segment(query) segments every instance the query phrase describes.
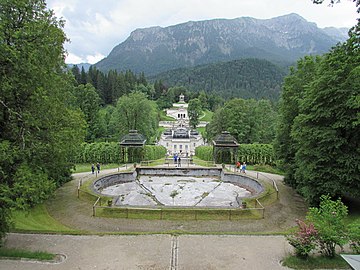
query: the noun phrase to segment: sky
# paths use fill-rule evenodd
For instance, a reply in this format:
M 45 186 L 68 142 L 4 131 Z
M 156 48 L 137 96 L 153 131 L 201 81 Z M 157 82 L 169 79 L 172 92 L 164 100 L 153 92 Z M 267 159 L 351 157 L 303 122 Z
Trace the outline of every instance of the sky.
M 114 47 L 127 39 L 132 31 L 138 28 L 145 28 L 153 26 L 165 27 L 191 21 L 196 21 L 220 18 L 231 19 L 241 17 L 251 17 L 259 19 L 267 19 L 292 13 L 296 13 L 311 22 L 315 22 L 318 27 L 344 27 L 349 28 L 356 24 L 356 20 L 359 16 L 356 11 L 355 3 L 350 0 L 344 0 L 332 7 L 328 6 L 329 0 L 325 0 L 324 4 L 320 5 L 313 4 L 311 0 L 100 0 L 46 0 L 47 7 L 53 10 L 57 18 L 61 18 L 65 20 L 64 30 L 70 41 L 64 45 L 67 52 L 66 63 L 78 64 L 83 63 L 94 64 L 109 54 Z

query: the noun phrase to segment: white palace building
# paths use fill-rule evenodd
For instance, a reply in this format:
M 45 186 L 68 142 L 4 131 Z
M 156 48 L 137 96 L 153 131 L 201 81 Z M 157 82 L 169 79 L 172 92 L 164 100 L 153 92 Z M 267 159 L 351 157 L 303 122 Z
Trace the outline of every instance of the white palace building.
M 172 108 L 167 110 L 167 115 L 177 120 L 175 121 L 160 122 L 160 125 L 167 128 L 161 135 L 158 144 L 164 146 L 167 150 L 167 155 L 172 155 L 179 154 L 184 157 L 191 156 L 195 154 L 195 148 L 205 144 L 204 140 L 199 132 L 190 129 L 189 124 L 188 112 L 187 111 L 188 105 L 184 101 L 184 96 L 181 94 L 179 97 L 179 102 L 174 104 Z

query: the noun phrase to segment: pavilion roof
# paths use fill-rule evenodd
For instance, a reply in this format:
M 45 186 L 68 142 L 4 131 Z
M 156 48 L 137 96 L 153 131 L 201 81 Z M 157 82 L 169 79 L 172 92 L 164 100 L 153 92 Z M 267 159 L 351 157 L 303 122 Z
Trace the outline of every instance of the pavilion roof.
M 133 146 L 134 147 L 141 147 L 145 145 L 146 140 L 145 136 L 137 132 L 137 130 L 131 130 L 130 129 L 129 134 L 123 136 L 120 141 L 120 146 L 124 146 L 129 147 Z
M 216 147 L 238 147 L 239 145 L 238 143 L 232 135 L 227 131 L 223 131 L 220 135 L 217 135 L 213 141 L 213 145 Z

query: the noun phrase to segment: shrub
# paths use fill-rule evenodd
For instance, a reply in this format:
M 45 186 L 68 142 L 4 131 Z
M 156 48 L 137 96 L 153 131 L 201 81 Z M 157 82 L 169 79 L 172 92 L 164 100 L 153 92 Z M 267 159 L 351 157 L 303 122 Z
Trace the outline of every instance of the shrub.
M 357 221 L 349 225 L 348 230 L 349 239 L 350 243 L 350 247 L 354 253 L 359 254 L 360 254 L 360 220 L 357 220 Z
M 320 203 L 319 208 L 314 207 L 310 208 L 306 218 L 308 221 L 313 223 L 317 231 L 318 231 L 317 240 L 321 253 L 326 256 L 332 258 L 336 255 L 335 250 L 336 246 L 341 247 L 348 242 L 348 238 L 346 234 L 346 228 L 345 224 L 344 219 L 347 215 L 347 207 L 342 203 L 340 199 L 332 201 L 328 195 L 322 195 L 320 198 Z
M 297 220 L 298 230 L 298 231 L 293 234 L 286 237 L 290 245 L 292 245 L 295 249 L 295 253 L 297 257 L 303 258 L 307 258 L 310 252 L 315 249 L 316 245 L 317 233 L 318 235 L 317 231 L 312 223 L 307 224 L 301 220 Z

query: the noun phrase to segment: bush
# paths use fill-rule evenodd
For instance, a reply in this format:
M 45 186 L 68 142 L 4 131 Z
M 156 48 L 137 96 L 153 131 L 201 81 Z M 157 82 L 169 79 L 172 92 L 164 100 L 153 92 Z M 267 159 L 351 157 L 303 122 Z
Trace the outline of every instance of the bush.
M 195 155 L 199 158 L 206 161 L 212 161 L 213 159 L 213 147 L 211 146 L 200 146 L 195 149 Z
M 319 208 L 314 207 L 310 208 L 308 213 L 306 217 L 308 221 L 313 223 L 318 232 L 317 238 L 317 242 L 321 253 L 326 256 L 332 258 L 336 255 L 335 250 L 336 246 L 341 247 L 348 242 L 348 237 L 346 234 L 346 227 L 344 219 L 347 215 L 347 207 L 342 203 L 340 199 L 332 201 L 328 195 L 322 195 L 320 198 L 320 203 Z
M 354 253 L 359 254 L 360 254 L 360 220 L 357 220 L 357 221 L 349 225 L 348 232 L 350 244 L 350 247 Z
M 263 164 L 274 165 L 274 151 L 272 145 L 268 144 L 239 144 L 237 156 L 239 161 L 245 162 L 249 164 Z M 198 146 L 195 151 L 195 155 L 199 158 L 203 160 L 209 161 L 213 160 L 213 146 Z
M 144 148 L 144 160 L 154 160 L 162 158 L 165 156 L 167 151 L 165 147 L 161 146 L 153 145 L 146 145 Z
M 96 162 L 108 164 L 111 163 L 119 163 L 121 156 L 120 146 L 118 142 L 100 142 L 96 143 L 83 143 L 80 148 L 79 153 L 73 163 L 92 163 Z M 145 160 L 153 160 L 161 158 L 165 156 L 166 152 L 165 147 L 161 146 L 149 145 L 145 145 L 143 149 L 143 156 Z
M 295 249 L 295 253 L 297 257 L 303 258 L 307 258 L 310 252 L 315 249 L 316 245 L 317 231 L 312 223 L 307 224 L 301 220 L 297 220 L 298 230 L 298 231 L 291 235 L 287 236 L 287 240 L 288 240 L 290 245 L 292 245 Z

